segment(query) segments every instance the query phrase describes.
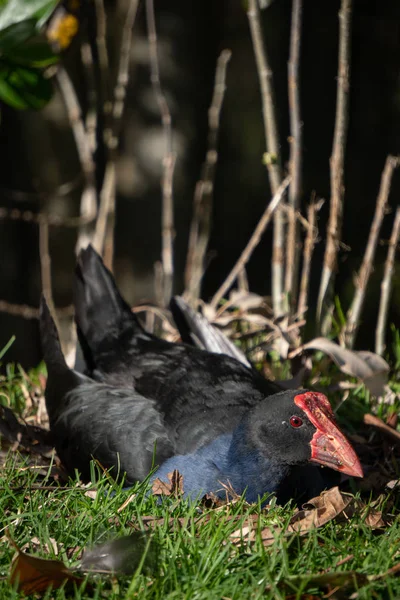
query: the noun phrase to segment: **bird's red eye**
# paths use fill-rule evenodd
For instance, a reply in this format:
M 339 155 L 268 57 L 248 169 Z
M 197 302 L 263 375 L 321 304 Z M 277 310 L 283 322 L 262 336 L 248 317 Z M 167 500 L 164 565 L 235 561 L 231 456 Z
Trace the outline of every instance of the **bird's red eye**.
M 296 428 L 300 427 L 303 423 L 302 419 L 298 416 L 292 416 L 290 419 L 290 425 L 295 428 Z

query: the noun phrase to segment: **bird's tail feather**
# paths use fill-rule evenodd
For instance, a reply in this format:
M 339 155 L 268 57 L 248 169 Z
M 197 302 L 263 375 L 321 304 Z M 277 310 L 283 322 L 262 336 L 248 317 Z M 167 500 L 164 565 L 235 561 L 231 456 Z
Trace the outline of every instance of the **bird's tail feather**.
M 121 332 L 128 326 L 139 333 L 144 332 L 137 318 L 132 312 L 129 306 L 122 297 L 111 273 L 105 266 L 101 258 L 90 244 L 86 249 L 82 250 L 79 255 L 75 272 L 74 293 L 75 315 L 79 337 L 86 360 L 87 360 L 88 346 L 93 350 L 106 334 Z
M 41 341 L 44 358 L 46 364 L 49 372 L 55 370 L 59 372 L 66 371 L 69 369 L 67 365 L 63 354 L 57 329 L 44 296 L 42 296 L 40 306 L 40 317 L 39 317 Z
M 225 354 L 238 360 L 248 367 L 252 366 L 242 351 L 221 331 L 214 326 L 201 314 L 195 311 L 180 296 L 176 296 L 171 299 L 170 308 L 175 322 L 177 326 L 183 342 L 197 346 L 211 352 L 219 354 Z
M 42 348 L 48 374 L 45 394 L 47 411 L 50 419 L 50 424 L 54 423 L 64 406 L 63 401 L 66 394 L 80 384 L 84 377 L 68 367 L 63 354 L 57 329 L 48 306 L 44 297 L 42 296 L 40 308 L 40 329 Z

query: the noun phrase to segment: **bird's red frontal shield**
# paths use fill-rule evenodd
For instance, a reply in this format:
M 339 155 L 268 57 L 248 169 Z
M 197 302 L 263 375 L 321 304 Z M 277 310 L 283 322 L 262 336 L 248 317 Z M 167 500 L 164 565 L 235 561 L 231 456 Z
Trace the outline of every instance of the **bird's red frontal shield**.
M 361 465 L 357 456 L 353 448 L 336 424 L 334 414 L 328 399 L 324 394 L 316 392 L 306 392 L 296 396 L 294 400 L 295 404 L 304 411 L 311 422 L 317 430 L 311 441 L 311 461 L 316 462 L 352 476 L 363 477 L 363 473 Z

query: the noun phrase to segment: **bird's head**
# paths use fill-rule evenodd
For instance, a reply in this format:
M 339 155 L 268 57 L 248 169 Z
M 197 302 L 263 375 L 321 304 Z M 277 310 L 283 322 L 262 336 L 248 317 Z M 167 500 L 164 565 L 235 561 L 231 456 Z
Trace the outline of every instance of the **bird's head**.
M 336 424 L 334 414 L 328 399 L 324 394 L 305 390 L 291 390 L 278 393 L 265 399 L 253 410 L 247 426 L 247 440 L 256 447 L 261 454 L 282 464 L 291 465 L 303 464 L 307 462 L 315 462 L 352 476 L 363 477 L 363 472 L 358 458 L 352 446 Z

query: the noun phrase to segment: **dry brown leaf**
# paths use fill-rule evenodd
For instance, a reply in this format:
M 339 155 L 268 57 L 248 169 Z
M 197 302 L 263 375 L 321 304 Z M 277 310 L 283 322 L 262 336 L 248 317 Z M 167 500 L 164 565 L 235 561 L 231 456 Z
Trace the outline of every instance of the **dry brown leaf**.
M 378 529 L 386 527 L 387 523 L 383 518 L 383 514 L 382 511 L 375 510 L 373 509 L 367 508 L 364 516 L 363 514 L 365 524 L 373 529 Z
M 352 351 L 342 347 L 326 338 L 321 337 L 313 339 L 302 347 L 301 350 L 318 350 L 323 352 L 329 356 L 335 363 L 341 371 L 362 381 L 373 395 L 379 397 L 384 395 L 385 389 L 388 379 L 389 365 L 383 358 L 371 352 L 362 351 L 358 352 Z
M 155 479 L 152 486 L 152 495 L 158 495 L 173 496 L 178 497 L 184 494 L 183 483 L 183 477 L 176 469 L 172 472 L 167 474 L 168 479 L 169 483 L 164 482 L 158 478 Z
M 292 518 L 289 525 L 288 531 L 299 532 L 306 532 L 313 528 L 320 527 L 342 514 L 352 503 L 354 499 L 353 495 L 341 493 L 338 486 L 324 492 L 319 496 L 312 499 L 303 505 L 303 510 L 298 511 Z
M 26 594 L 40 593 L 45 591 L 50 587 L 56 589 L 62 586 L 66 582 L 79 584 L 82 583 L 83 579 L 73 574 L 61 561 L 44 559 L 22 552 L 19 548 L 14 545 L 17 551 L 17 554 L 12 563 L 10 578 L 11 585 L 17 585 L 17 590 Z
M 259 534 L 262 543 L 266 546 L 272 545 L 275 541 L 276 537 L 280 535 L 289 536 L 295 534 L 304 535 L 313 529 L 321 527 L 332 520 L 347 520 L 357 513 L 363 518 L 366 525 L 372 528 L 381 528 L 387 526 L 380 511 L 376 510 L 372 507 L 366 507 L 364 503 L 355 499 L 353 495 L 340 492 L 338 486 L 324 492 L 319 496 L 312 499 L 303 505 L 303 509 L 296 512 L 291 519 L 287 528 L 275 527 L 265 527 L 259 532 L 258 515 L 254 515 L 243 522 L 239 528 L 230 535 L 230 541 L 237 546 L 243 543 L 254 543 Z
M 229 298 L 229 304 L 236 306 L 242 310 L 245 311 L 261 307 L 265 304 L 264 298 L 254 293 L 241 291 L 235 289 L 231 291 Z

